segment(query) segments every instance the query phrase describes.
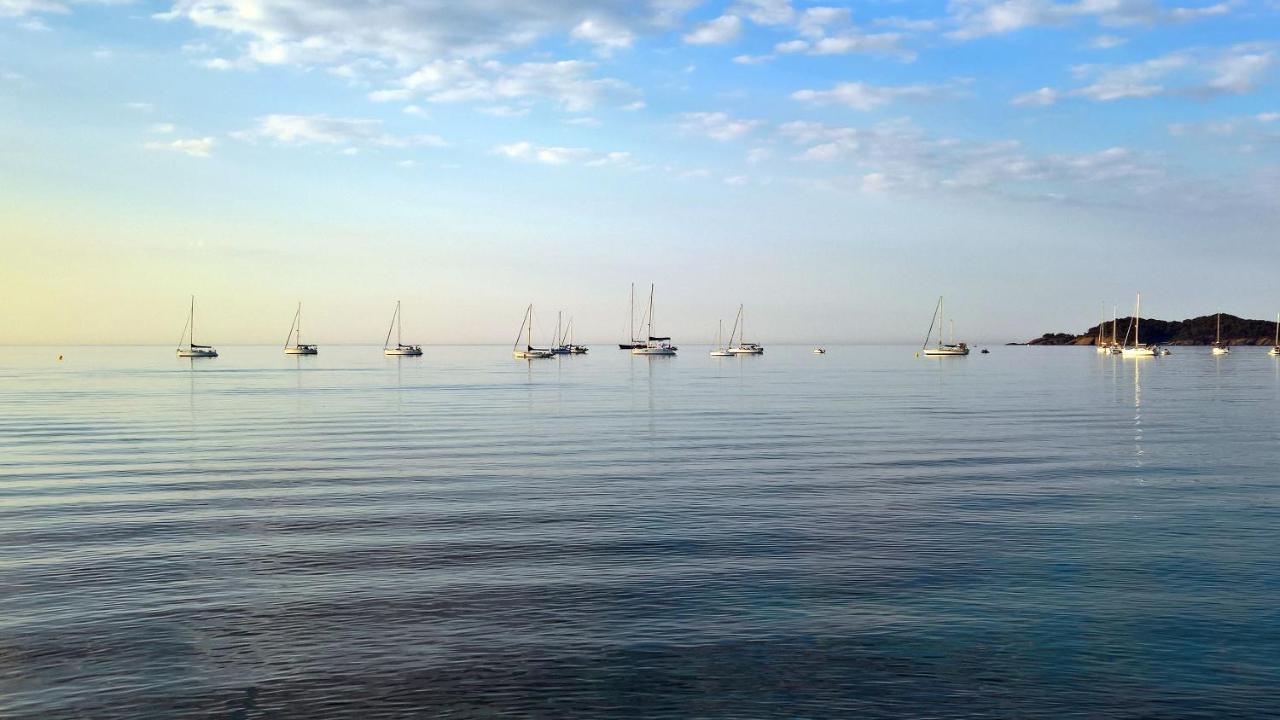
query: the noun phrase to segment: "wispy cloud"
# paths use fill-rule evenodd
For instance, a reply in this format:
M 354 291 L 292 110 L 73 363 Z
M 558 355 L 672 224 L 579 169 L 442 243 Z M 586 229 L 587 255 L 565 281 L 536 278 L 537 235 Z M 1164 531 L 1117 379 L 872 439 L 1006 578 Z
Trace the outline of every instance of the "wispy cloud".
M 400 80 L 394 87 L 373 92 L 369 97 L 376 101 L 403 101 L 419 97 L 430 103 L 444 103 L 522 101 L 547 101 L 565 110 L 575 112 L 586 110 L 607 101 L 622 104 L 633 102 L 639 97 L 639 91 L 625 82 L 612 78 L 596 78 L 592 74 L 596 64 L 584 61 L 530 62 L 509 65 L 497 61 L 475 62 L 460 59 L 432 61 Z
M 433 134 L 419 134 L 398 136 L 387 133 L 380 120 L 360 118 L 340 118 L 323 115 L 302 115 L 272 114 L 260 118 L 254 128 L 232 134 L 238 139 L 247 140 L 263 139 L 284 145 L 367 145 L 402 148 L 413 147 L 441 147 L 447 145 L 442 138 Z
M 718 141 L 734 140 L 745 136 L 763 125 L 761 120 L 735 118 L 724 112 L 690 112 L 679 115 L 679 128 L 683 134 L 703 136 Z
M 816 90 L 806 89 L 795 91 L 791 96 L 793 100 L 820 105 L 838 104 L 862 111 L 871 111 L 893 102 L 905 99 L 925 99 L 938 98 L 950 92 L 947 88 L 940 86 L 920 84 L 892 86 L 879 86 L 861 82 L 844 82 L 836 85 L 828 90 Z
M 210 157 L 215 145 L 215 139 L 211 137 L 204 137 L 200 138 L 180 139 L 170 141 L 154 141 L 145 143 L 144 147 L 149 150 L 158 151 L 169 151 L 184 154 L 191 157 L 204 158 Z

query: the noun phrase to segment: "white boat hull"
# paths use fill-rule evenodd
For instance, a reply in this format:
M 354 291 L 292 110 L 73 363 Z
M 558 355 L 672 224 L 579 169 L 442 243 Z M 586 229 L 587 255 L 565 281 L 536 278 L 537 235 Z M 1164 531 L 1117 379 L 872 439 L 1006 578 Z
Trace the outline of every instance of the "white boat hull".
M 827 350 L 820 348 L 816 348 L 811 352 L 814 354 L 826 354 Z
M 936 357 L 961 356 L 967 356 L 969 352 L 968 348 L 954 348 L 937 347 L 925 349 L 922 355 Z
M 1280 346 L 1274 346 L 1269 350 L 1268 354 L 1272 356 L 1280 356 Z
M 423 351 L 419 348 L 415 347 L 403 347 L 401 348 L 384 348 L 384 355 L 391 356 L 419 356 L 423 355 Z
M 709 353 L 711 357 L 727 357 L 732 356 L 732 353 L 726 350 L 714 350 Z
M 646 347 L 642 348 L 636 348 L 632 350 L 632 355 L 663 356 L 672 356 L 676 355 L 676 351 L 672 348 L 664 347 Z
M 1230 353 L 1229 349 L 1225 347 L 1214 347 L 1210 350 L 1212 355 L 1225 355 Z
M 1153 347 L 1126 347 L 1121 350 L 1122 357 L 1154 357 L 1158 355 L 1159 351 Z
M 549 350 L 513 350 L 513 357 L 516 359 L 533 359 L 550 358 L 555 355 Z
M 301 346 L 292 346 L 284 348 L 284 353 L 290 355 L 318 355 L 318 350 L 317 346 L 303 345 Z
M 764 350 L 762 347 L 735 347 L 728 350 L 729 353 L 735 355 L 758 355 L 763 354 Z
M 212 349 L 202 350 L 178 350 L 176 355 L 180 358 L 214 358 L 218 357 L 217 351 Z

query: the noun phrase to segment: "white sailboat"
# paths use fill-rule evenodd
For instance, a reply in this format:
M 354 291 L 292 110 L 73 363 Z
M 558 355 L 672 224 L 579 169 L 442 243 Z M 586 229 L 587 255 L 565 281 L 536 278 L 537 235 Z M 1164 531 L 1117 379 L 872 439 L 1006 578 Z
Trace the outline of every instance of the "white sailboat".
M 1098 332 L 1095 338 L 1095 351 L 1100 354 L 1108 354 L 1112 351 L 1109 344 L 1106 340 L 1104 331 L 1105 325 L 1105 303 L 1100 317 L 1100 322 L 1098 328 Z
M 653 335 L 654 315 L 654 285 L 651 284 L 651 290 L 647 315 L 648 325 L 647 341 L 642 346 L 634 347 L 631 351 L 633 355 L 666 356 L 675 356 L 677 348 L 670 341 L 670 337 L 658 337 Z
M 951 343 L 944 342 L 942 323 L 943 315 L 943 299 L 940 295 L 930 327 L 922 348 L 922 353 L 926 356 L 937 356 L 941 357 L 956 356 L 966 356 L 970 353 L 966 343 L 955 343 L 954 323 L 952 323 Z M 938 343 L 930 348 L 929 344 L 935 324 L 938 328 Z
M 758 344 L 745 342 L 745 321 L 743 311 L 743 306 L 741 304 L 732 330 L 729 342 L 728 352 L 735 355 L 756 355 L 763 354 L 764 348 Z M 736 333 L 739 340 L 737 346 L 733 342 Z
M 1211 348 L 1211 355 L 1224 355 L 1230 352 L 1228 345 L 1223 343 L 1221 339 L 1221 311 L 1216 315 L 1216 338 L 1214 343 Z
M 1276 324 L 1276 335 L 1274 343 L 1268 354 L 1274 356 L 1280 356 L 1280 314 L 1278 314 Z
M 219 355 L 214 347 L 206 345 L 199 345 L 194 343 L 194 296 L 192 296 L 188 323 L 184 327 L 183 333 L 176 351 L 178 358 L 215 358 Z
M 564 354 L 569 354 L 572 352 L 561 333 L 562 311 L 558 311 L 557 316 L 557 323 L 554 337 L 555 341 L 551 349 L 552 353 L 557 355 Z
M 299 302 L 297 310 L 283 349 L 284 354 L 297 355 L 314 355 L 318 354 L 318 347 L 314 344 L 304 344 L 301 340 L 301 303 Z
M 813 354 L 827 354 L 827 349 L 820 347 L 815 347 L 812 351 Z
M 590 350 L 586 346 L 577 344 L 574 335 L 574 319 L 572 315 L 565 329 L 565 334 L 561 339 L 561 345 L 568 348 L 569 354 L 585 354 Z M 563 343 L 566 336 L 568 339 L 568 344 Z
M 407 345 L 402 343 L 401 328 L 401 302 L 397 301 L 391 324 L 384 342 L 384 355 L 393 356 L 421 356 L 423 352 L 420 346 L 415 344 Z M 394 347 L 389 344 L 392 329 L 396 331 L 397 343 Z
M 513 347 L 513 357 L 517 359 L 529 359 L 550 358 L 554 356 L 553 350 L 532 347 L 533 316 L 532 303 L 527 309 L 517 338 Z M 521 339 L 526 337 L 526 326 L 528 339 L 523 348 L 521 346 Z
M 620 343 L 618 347 L 625 350 L 631 350 L 644 347 L 645 343 L 637 339 L 635 333 L 634 300 L 635 296 L 634 291 L 634 283 L 631 283 L 630 300 L 629 331 L 629 341 L 625 343 Z
M 1108 349 L 1111 354 L 1121 354 L 1121 345 L 1118 339 L 1118 320 L 1117 307 L 1113 305 L 1113 311 L 1112 334 L 1111 340 Z
M 717 343 L 716 348 L 710 351 L 710 356 L 715 357 L 727 357 L 733 355 L 723 344 L 723 322 L 722 318 L 719 322 L 719 327 L 717 337 Z
M 1134 319 L 1133 324 L 1134 345 L 1130 346 L 1126 345 L 1121 348 L 1121 356 L 1134 358 L 1141 357 L 1155 357 L 1161 353 L 1154 345 L 1144 345 L 1140 343 L 1139 333 L 1140 325 L 1140 293 L 1138 293 L 1136 298 Z

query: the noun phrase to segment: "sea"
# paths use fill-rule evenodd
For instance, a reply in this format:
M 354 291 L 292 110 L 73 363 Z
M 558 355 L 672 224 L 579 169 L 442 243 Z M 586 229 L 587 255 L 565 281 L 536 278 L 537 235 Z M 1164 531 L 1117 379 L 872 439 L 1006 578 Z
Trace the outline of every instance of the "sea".
M 317 357 L 283 356 L 279 347 L 222 346 L 219 359 L 179 359 L 166 347 L 0 347 L 0 718 L 1240 718 L 1280 716 L 1280 361 L 1259 348 L 1237 348 L 1222 358 L 1188 346 L 1156 359 L 1098 356 L 1091 347 L 1003 347 L 961 358 L 924 358 L 907 346 L 769 346 L 763 356 L 709 358 L 707 347 L 682 346 L 678 357 L 635 357 L 608 344 L 583 355 L 517 362 L 505 346 L 426 347 L 423 358 L 386 358 L 378 347 L 322 346 Z

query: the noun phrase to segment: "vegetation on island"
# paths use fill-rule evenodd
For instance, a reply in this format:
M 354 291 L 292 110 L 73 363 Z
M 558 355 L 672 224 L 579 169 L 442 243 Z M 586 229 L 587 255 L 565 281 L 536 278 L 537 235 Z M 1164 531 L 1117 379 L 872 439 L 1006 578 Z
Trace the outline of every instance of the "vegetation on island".
M 1174 345 L 1211 345 L 1217 337 L 1217 315 L 1208 315 L 1179 321 L 1169 321 L 1146 318 L 1140 319 L 1139 336 L 1143 344 Z M 1272 345 L 1276 340 L 1276 321 L 1247 319 L 1223 313 L 1221 317 L 1221 341 L 1230 345 Z M 1108 321 L 1100 326 L 1095 326 L 1078 335 L 1069 333 L 1047 333 L 1024 344 L 1031 345 L 1097 345 L 1100 337 L 1103 343 L 1110 343 L 1112 335 L 1112 323 Z M 1127 317 L 1116 320 L 1116 337 L 1123 343 L 1127 335 L 1132 343 L 1132 317 Z

